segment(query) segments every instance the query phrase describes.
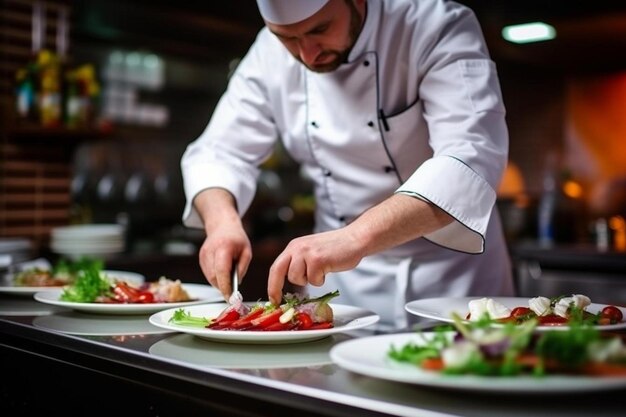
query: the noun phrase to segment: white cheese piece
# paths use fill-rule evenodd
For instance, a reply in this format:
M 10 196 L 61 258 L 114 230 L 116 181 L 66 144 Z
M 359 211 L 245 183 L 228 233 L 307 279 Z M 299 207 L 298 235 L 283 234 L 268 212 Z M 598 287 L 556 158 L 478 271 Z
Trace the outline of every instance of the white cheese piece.
M 455 368 L 464 366 L 469 363 L 471 359 L 477 355 L 481 355 L 477 345 L 469 341 L 465 340 L 457 343 L 442 350 L 441 355 L 443 363 L 446 368 L 450 367 Z
M 597 362 L 618 361 L 626 358 L 626 348 L 620 338 L 615 337 L 608 340 L 599 340 L 592 343 L 587 347 L 587 352 L 591 361 Z
M 488 299 L 487 304 L 487 310 L 489 314 L 492 319 L 498 319 L 505 318 L 510 316 L 511 310 L 507 307 L 500 303 L 492 299 Z
M 482 298 L 480 299 L 470 300 L 468 304 L 469 311 L 470 315 L 470 321 L 476 321 L 480 320 L 487 311 L 487 306 L 488 298 Z
M 491 319 L 507 318 L 510 314 L 510 309 L 498 302 L 490 298 L 483 298 L 469 301 L 468 305 L 470 313 L 470 321 L 478 321 L 487 313 Z
M 570 297 L 564 297 L 560 299 L 554 307 L 554 313 L 564 318 L 568 318 L 568 309 L 572 306 L 576 307 L 580 309 L 584 309 L 591 304 L 590 298 L 584 295 L 577 294 Z
M 576 295 L 572 295 L 572 297 L 574 301 L 575 306 L 581 309 L 584 309 L 591 304 L 591 302 L 590 298 L 584 295 L 578 294 L 574 294 Z
M 550 298 L 539 296 L 529 299 L 529 308 L 538 316 L 545 316 L 552 313 L 551 304 Z

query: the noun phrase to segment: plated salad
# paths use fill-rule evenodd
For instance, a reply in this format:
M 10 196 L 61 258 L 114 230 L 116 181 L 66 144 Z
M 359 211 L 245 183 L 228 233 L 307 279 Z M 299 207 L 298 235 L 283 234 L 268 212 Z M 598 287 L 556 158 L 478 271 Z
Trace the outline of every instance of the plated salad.
M 75 261 L 72 261 L 62 258 L 57 261 L 50 270 L 39 267 L 34 267 L 26 269 L 17 273 L 13 276 L 12 285 L 20 287 L 57 287 L 72 284 L 76 279 L 80 272 L 89 269 L 95 269 L 102 270 L 104 265 L 102 260 L 88 257 L 83 257 Z
M 264 303 L 258 302 L 251 306 L 239 300 L 225 308 L 218 316 L 209 318 L 193 316 L 182 308 L 175 311 L 169 322 L 176 325 L 203 327 L 215 330 L 250 331 L 274 331 L 315 330 L 326 329 L 334 327 L 333 311 L 328 302 L 339 295 L 339 291 L 333 291 L 316 298 L 306 298 L 296 294 L 288 293 L 283 296 L 283 303 L 277 306 L 268 302 Z
M 80 271 L 73 284 L 64 287 L 59 300 L 80 303 L 137 304 L 193 301 L 179 280 L 171 280 L 165 277 L 160 277 L 158 281 L 145 283 L 139 286 L 134 285 L 122 280 L 112 279 L 102 273 L 98 267 L 90 267 Z
M 607 325 L 621 323 L 624 319 L 622 311 L 614 305 L 608 305 L 595 314 L 589 312 L 585 309 L 591 304 L 590 298 L 581 294 L 572 294 L 574 295 L 549 298 L 540 296 L 529 299 L 528 306 L 519 306 L 511 309 L 491 298 L 482 298 L 469 301 L 468 306 L 469 311 L 466 316 L 466 320 L 475 321 L 485 318 L 494 320 L 500 323 L 509 323 L 520 324 L 532 320 L 536 320 L 540 326 L 555 326 L 568 325 L 574 321 L 597 325 Z
M 613 377 L 626 377 L 626 346 L 620 336 L 603 334 L 594 327 L 578 319 L 571 319 L 569 329 L 562 331 L 553 330 L 542 333 L 533 332 L 539 322 L 535 317 L 518 324 L 508 322 L 503 326 L 493 326 L 494 321 L 486 317 L 476 321 L 467 322 L 455 313 L 453 325 L 441 325 L 436 328 L 433 337 L 422 339 L 420 343 L 412 342 L 402 346 L 391 346 L 387 356 L 394 361 L 411 363 L 424 370 L 453 375 L 508 376 L 527 374 L 538 376 L 550 374 L 571 374 Z

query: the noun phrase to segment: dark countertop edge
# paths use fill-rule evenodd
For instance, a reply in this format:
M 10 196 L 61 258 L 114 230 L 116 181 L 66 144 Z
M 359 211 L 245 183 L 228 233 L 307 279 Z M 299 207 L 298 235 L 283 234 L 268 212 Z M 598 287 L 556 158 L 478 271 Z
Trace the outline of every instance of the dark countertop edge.
M 153 386 L 161 390 L 166 386 L 168 390 L 175 391 L 182 389 L 181 382 L 186 389 L 192 386 L 206 392 L 207 388 L 219 393 L 219 401 L 222 405 L 230 400 L 234 408 L 243 406 L 242 400 L 250 400 L 248 406 L 272 412 L 297 412 L 299 417 L 315 416 L 334 417 L 350 417 L 357 415 L 365 417 L 388 416 L 389 414 L 300 394 L 295 392 L 248 381 L 243 374 L 219 369 L 211 370 L 205 369 L 201 370 L 177 364 L 170 361 L 154 357 L 147 353 L 122 348 L 83 338 L 41 329 L 35 329 L 26 324 L 4 319 L 0 315 L 0 345 L 4 343 L 6 334 L 11 341 L 8 346 L 26 350 L 32 353 L 57 361 L 67 361 L 73 365 L 87 367 L 94 371 L 134 380 L 143 385 Z

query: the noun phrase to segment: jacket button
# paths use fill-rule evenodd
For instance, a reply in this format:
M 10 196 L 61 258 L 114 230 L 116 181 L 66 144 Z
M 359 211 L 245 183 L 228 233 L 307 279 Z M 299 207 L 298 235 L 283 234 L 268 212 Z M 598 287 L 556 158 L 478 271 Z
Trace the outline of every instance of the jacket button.
M 323 170 L 323 175 L 327 177 L 330 177 L 332 174 L 330 170 L 326 169 Z
M 366 59 L 363 63 L 364 66 L 369 66 L 370 62 L 367 60 Z
M 339 221 L 344 222 L 345 222 L 346 218 L 344 216 L 340 216 L 342 217 L 339 217 Z
M 366 124 L 370 127 L 374 127 L 374 122 L 372 121 L 370 121 Z
M 385 166 L 384 168 L 384 172 L 387 173 L 393 172 L 394 170 L 395 169 L 391 166 Z
M 317 122 L 313 121 L 311 122 L 311 126 L 312 126 L 316 128 L 318 127 L 318 126 Z

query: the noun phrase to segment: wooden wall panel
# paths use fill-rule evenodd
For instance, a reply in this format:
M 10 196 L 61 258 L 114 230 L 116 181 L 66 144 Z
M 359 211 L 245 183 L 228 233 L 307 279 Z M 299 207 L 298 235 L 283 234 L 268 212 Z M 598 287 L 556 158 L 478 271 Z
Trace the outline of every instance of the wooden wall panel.
M 0 6 L 0 237 L 28 237 L 37 249 L 43 249 L 49 242 L 50 230 L 54 227 L 69 224 L 70 218 L 71 198 L 70 194 L 71 170 L 71 158 L 75 137 L 68 141 L 62 133 L 50 137 L 49 133 L 35 125 L 28 126 L 26 133 L 16 118 L 14 89 L 16 72 L 27 64 L 34 54 L 33 29 L 33 10 L 37 3 L 41 4 L 45 25 L 44 35 L 39 43 L 41 47 L 56 51 L 57 39 L 57 23 L 59 15 L 63 10 L 71 18 L 71 0 L 48 0 L 38 2 L 34 0 L 1 0 Z

